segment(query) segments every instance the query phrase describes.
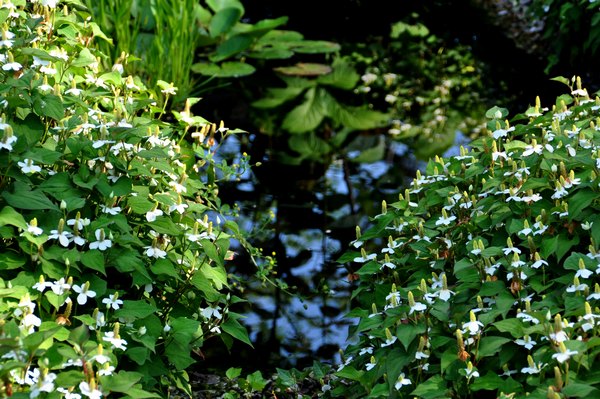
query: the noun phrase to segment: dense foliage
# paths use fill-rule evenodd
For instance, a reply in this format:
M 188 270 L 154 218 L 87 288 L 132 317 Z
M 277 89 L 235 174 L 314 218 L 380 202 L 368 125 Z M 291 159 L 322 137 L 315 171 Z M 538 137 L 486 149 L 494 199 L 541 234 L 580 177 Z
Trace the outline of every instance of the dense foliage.
M 495 397 L 559 398 L 597 395 L 599 381 L 593 365 L 598 359 L 598 328 L 600 289 L 597 279 L 600 235 L 599 216 L 599 120 L 600 100 L 592 100 L 578 78 L 573 80 L 559 79 L 570 86 L 570 94 L 559 97 L 549 111 L 539 103 L 513 118 L 513 125 L 506 121 L 507 110 L 495 107 L 487 112 L 489 135 L 472 142 L 469 149 L 461 148 L 460 154 L 447 159 L 437 157 L 429 162 L 425 175 L 419 173 L 405 193 L 374 218 L 374 226 L 354 240 L 354 248 L 340 260 L 358 265 L 351 279 L 360 282 L 352 294 L 357 306 L 346 316 L 360 318 L 352 333 L 358 341 L 349 347 L 336 376 L 341 378 L 333 393 L 345 397 L 418 397 L 422 398 L 477 397 L 486 391 Z
M 56 7 L 56 1 L 5 1 L 0 11 L 3 39 L 0 45 L 0 94 L 2 110 L 0 144 L 0 239 L 0 395 L 19 397 L 101 397 L 113 393 L 132 398 L 165 397 L 170 386 L 191 393 L 186 369 L 203 356 L 201 349 L 207 340 L 217 336 L 230 348 L 234 339 L 251 344 L 232 307 L 241 300 L 234 289 L 245 284 L 227 273 L 225 266 L 234 254 L 228 249 L 233 238 L 248 248 L 262 278 L 268 278 L 271 263 L 248 246 L 234 219 L 236 210 L 220 204 L 218 182 L 237 178 L 248 166 L 248 157 L 242 154 L 237 165 L 215 160 L 215 155 L 224 137 L 236 132 L 192 114 L 190 107 L 197 99 L 188 99 L 184 108 L 174 112 L 174 123 L 162 122 L 165 108 L 178 88 L 160 79 L 155 87 L 146 87 L 139 78 L 125 74 L 117 64 L 107 72 L 98 61 L 104 56 L 93 46 L 97 40 L 107 39 L 85 11 Z
M 543 36 L 545 40 L 543 48 L 544 54 L 547 58 L 547 72 L 558 66 L 567 67 L 583 72 L 593 72 L 592 68 L 597 66 L 596 60 L 600 46 L 600 2 L 596 0 L 568 0 L 564 1 L 546 0 L 535 0 L 529 5 L 530 17 L 541 22 L 543 26 Z

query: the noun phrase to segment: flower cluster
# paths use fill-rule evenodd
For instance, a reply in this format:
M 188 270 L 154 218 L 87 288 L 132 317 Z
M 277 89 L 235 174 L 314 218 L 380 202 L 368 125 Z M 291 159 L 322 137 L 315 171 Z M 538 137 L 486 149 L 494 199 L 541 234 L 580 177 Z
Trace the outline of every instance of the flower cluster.
M 225 268 L 231 238 L 242 235 L 227 209 L 221 209 L 217 183 L 243 174 L 247 158 L 234 167 L 214 160 L 215 152 L 231 130 L 193 115 L 192 106 L 197 99 L 190 99 L 173 123 L 162 121 L 169 98 L 178 88 L 160 80 L 156 88 L 147 88 L 139 78 L 127 75 L 117 66 L 105 70 L 100 61 L 106 58 L 95 48 L 95 41 L 107 39 L 85 12 L 72 12 L 70 6 L 58 7 L 58 1 L 20 1 L 0 0 L 2 31 L 0 54 L 0 219 L 3 246 L 0 252 L 0 341 L 0 395 L 15 393 L 31 397 L 100 398 L 116 392 L 150 398 L 170 385 L 169 378 L 179 378 L 195 360 L 191 355 L 210 337 L 221 334 L 248 342 L 246 333 L 229 306 L 233 301 Z
M 577 367 L 577 383 L 594 390 L 593 363 L 599 358 L 594 343 L 600 336 L 599 244 L 600 168 L 600 98 L 590 99 L 578 78 L 564 80 L 571 88 L 571 94 L 560 97 L 552 110 L 542 108 L 539 99 L 526 113 L 527 123 L 512 125 L 505 119 L 508 111 L 496 107 L 487 112 L 489 136 L 473 141 L 470 149 L 461 148 L 459 155 L 444 159 L 438 156 L 427 164 L 426 177 L 419 174 L 395 203 L 382 205 L 382 213 L 374 218 L 375 226 L 364 233 L 357 231 L 357 242 L 361 242 L 361 253 L 350 251 L 342 257 L 341 262 L 358 262 L 359 286 L 355 293 L 358 307 L 350 313 L 361 319 L 353 331 L 360 342 L 347 348 L 353 359 L 338 372 L 338 377 L 386 392 L 395 388 L 401 397 L 412 397 L 435 387 L 438 391 L 462 397 L 478 390 L 490 390 L 511 396 L 552 389 L 568 389 L 573 368 Z M 381 251 L 368 249 L 376 242 L 387 243 Z M 367 357 L 365 348 L 372 348 Z

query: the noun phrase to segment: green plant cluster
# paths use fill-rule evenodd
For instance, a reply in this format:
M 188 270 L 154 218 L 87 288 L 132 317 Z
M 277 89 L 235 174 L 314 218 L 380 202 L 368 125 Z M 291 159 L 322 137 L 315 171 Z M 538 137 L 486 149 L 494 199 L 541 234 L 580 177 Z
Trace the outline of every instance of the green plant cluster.
M 600 48 L 600 13 L 598 9 L 600 2 L 596 0 L 566 0 L 562 1 L 548 0 L 535 0 L 528 6 L 532 18 L 543 22 L 544 30 L 544 52 L 547 59 L 546 73 L 560 64 L 566 64 L 573 68 L 581 69 L 582 65 L 593 61 L 596 57 Z
M 392 25 L 389 38 L 373 40 L 357 47 L 352 56 L 358 68 L 364 72 L 361 77 L 361 85 L 355 90 L 363 95 L 364 99 L 376 109 L 386 112 L 392 121 L 388 131 L 390 137 L 409 145 L 418 157 L 425 159 L 441 153 L 453 145 L 457 131 L 470 138 L 476 138 L 486 122 L 481 116 L 485 110 L 483 103 L 484 85 L 481 79 L 482 67 L 475 59 L 467 46 L 458 44 L 449 45 L 433 33 L 413 15 L 408 21 L 400 21 Z
M 251 343 L 233 308 L 241 299 L 235 295 L 244 284 L 226 271 L 227 262 L 234 256 L 229 245 L 234 238 L 248 249 L 263 279 L 267 279 L 273 263 L 248 245 L 235 220 L 237 210 L 220 203 L 218 182 L 237 178 L 250 166 L 244 153 L 237 164 L 229 164 L 216 158 L 221 141 L 228 135 L 238 133 L 192 114 L 190 107 L 197 99 L 188 99 L 171 123 L 163 121 L 166 106 L 179 90 L 173 84 L 159 80 L 156 86 L 146 87 L 138 77 L 124 74 L 122 70 L 103 70 L 100 60 L 105 56 L 93 46 L 97 39 L 105 37 L 81 5 L 57 7 L 57 1 L 3 0 L 0 9 L 0 113 L 0 396 L 31 397 L 99 398 L 105 396 L 136 398 L 165 397 L 172 386 L 191 394 L 186 368 L 201 358 L 203 345 L 214 336 L 230 348 L 234 340 Z
M 359 138 L 354 132 L 373 129 L 387 125 L 389 118 L 387 114 L 371 109 L 365 104 L 354 105 L 345 101 L 345 98 L 351 97 L 360 80 L 360 76 L 348 59 L 338 57 L 330 65 L 318 63 L 299 63 L 293 66 L 275 68 L 286 87 L 268 88 L 263 98 L 253 102 L 252 106 L 257 109 L 255 118 L 260 130 L 265 134 L 275 136 L 279 135 L 287 138 L 287 147 L 292 151 L 282 151 L 281 161 L 291 164 L 298 164 L 306 160 L 316 162 L 330 162 L 334 155 L 343 156 Z M 372 162 L 383 157 L 384 150 L 382 141 L 374 150 L 376 156 L 369 156 L 369 152 L 363 155 L 364 160 L 356 159 L 357 162 Z
M 129 73 L 140 75 L 153 84 L 159 78 L 174 82 L 180 89 L 179 99 L 183 99 L 198 90 L 211 78 L 237 78 L 253 74 L 256 70 L 255 66 L 264 60 L 287 59 L 297 54 L 329 53 L 339 51 L 339 45 L 328 41 L 306 40 L 299 32 L 277 29 L 286 24 L 288 17 L 282 17 L 250 23 L 244 20 L 245 8 L 240 0 L 209 0 L 202 2 L 191 0 L 159 0 L 148 2 L 144 0 L 100 1 L 86 0 L 87 4 L 108 36 L 114 38 L 114 46 L 110 43 L 103 44 L 102 50 L 111 56 L 109 60 L 119 60 Z
M 600 355 L 600 287 L 599 283 L 600 219 L 600 98 L 592 100 L 578 79 L 557 78 L 571 88 L 569 94 L 559 97 L 549 111 L 539 103 L 507 122 L 508 110 L 495 107 L 486 112 L 488 135 L 472 142 L 469 149 L 462 148 L 459 155 L 448 158 L 436 157 L 428 163 L 425 174 L 419 173 L 397 202 L 384 206 L 367 231 L 358 233 L 351 250 L 339 260 L 352 263 L 356 270 L 351 279 L 359 282 L 352 295 L 356 305 L 346 317 L 359 319 L 352 331 L 353 341 L 344 356 L 331 394 L 342 397 L 439 398 L 455 397 L 544 398 L 597 397 L 600 383 L 595 365 Z

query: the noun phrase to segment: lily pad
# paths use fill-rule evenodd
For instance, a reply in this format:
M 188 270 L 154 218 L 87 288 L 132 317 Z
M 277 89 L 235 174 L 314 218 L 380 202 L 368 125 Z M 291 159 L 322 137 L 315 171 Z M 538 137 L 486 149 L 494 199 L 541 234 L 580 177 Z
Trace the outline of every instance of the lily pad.
M 197 63 L 192 66 L 192 71 L 207 76 L 222 77 L 220 78 L 231 77 L 238 77 L 250 75 L 255 72 L 255 68 L 249 64 L 241 62 L 225 62 L 220 65 L 212 63 Z
M 331 72 L 332 68 L 328 65 L 315 63 L 297 63 L 296 65 L 288 67 L 283 67 L 275 68 L 274 70 L 285 75 L 292 76 L 319 76 L 327 74 Z

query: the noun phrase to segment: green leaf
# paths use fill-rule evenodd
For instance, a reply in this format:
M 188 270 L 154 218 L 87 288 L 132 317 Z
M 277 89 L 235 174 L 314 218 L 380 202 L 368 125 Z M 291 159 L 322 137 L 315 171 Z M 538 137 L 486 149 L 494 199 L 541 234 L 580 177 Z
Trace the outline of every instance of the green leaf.
M 297 53 L 307 54 L 330 53 L 339 51 L 342 47 L 338 44 L 333 42 L 328 41 L 306 40 L 301 41 L 293 43 L 293 51 Z
M 149 227 L 154 230 L 158 233 L 173 236 L 178 236 L 182 234 L 181 229 L 175 224 L 171 218 L 163 216 L 159 216 L 154 222 L 147 223 Z
M 349 63 L 340 58 L 339 58 L 333 63 L 331 72 L 316 79 L 319 83 L 327 85 L 346 90 L 352 90 L 360 79 L 360 75 L 356 71 Z
M 225 62 L 219 65 L 212 63 L 196 63 L 190 68 L 195 72 L 207 76 L 212 76 L 221 78 L 240 77 L 250 75 L 254 73 L 256 69 L 252 65 L 242 62 Z
M 309 132 L 317 128 L 321 123 L 325 117 L 326 108 L 323 103 L 323 100 L 313 87 L 306 92 L 304 102 L 300 105 L 296 107 L 286 115 L 282 123 L 282 128 L 292 133 L 304 133 Z
M 221 35 L 229 32 L 232 28 L 240 19 L 243 14 L 243 10 L 238 7 L 227 7 L 219 9 L 212 18 L 210 22 L 209 28 L 209 32 L 211 37 L 215 38 Z
M 515 338 L 522 338 L 524 334 L 524 330 L 522 321 L 518 319 L 504 319 L 506 320 L 501 320 L 492 324 L 501 332 L 508 332 Z
M 158 310 L 155 306 L 148 303 L 142 300 L 133 301 L 131 300 L 124 300 L 123 307 L 115 312 L 115 317 L 119 318 L 123 318 L 127 322 L 132 322 L 138 319 L 142 319 L 156 312 Z
M 29 187 L 19 184 L 14 184 L 15 190 L 13 193 L 3 190 L 2 195 L 6 200 L 8 204 L 15 208 L 31 210 L 54 210 L 58 211 L 58 207 L 51 201 L 39 190 L 30 191 Z
M 409 323 L 407 324 L 402 324 L 398 327 L 396 331 L 396 335 L 407 351 L 409 346 L 420 336 L 426 331 L 426 327 L 423 323 L 415 324 Z
M 210 61 L 217 62 L 222 61 L 233 56 L 242 52 L 250 47 L 254 39 L 252 36 L 245 34 L 238 34 L 233 36 L 232 36 L 218 46 L 215 51 L 214 55 L 210 57 Z
M 248 345 L 253 348 L 253 346 L 248 336 L 247 330 L 238 321 L 233 318 L 229 317 L 225 322 L 221 324 L 221 327 L 224 332 L 230 335 L 236 339 L 247 344 Z
M 487 119 L 505 119 L 508 115 L 508 110 L 505 108 L 501 108 L 497 106 L 494 106 L 487 111 L 485 115 Z
M 263 109 L 267 109 L 274 108 L 299 96 L 304 90 L 304 88 L 298 87 L 288 87 L 283 89 L 277 88 L 272 88 L 267 90 L 267 97 L 260 99 L 250 104 L 257 108 Z
M 242 369 L 240 368 L 232 368 L 234 367 L 227 369 L 226 374 L 227 378 L 231 380 L 237 378 L 241 373 Z
M 43 96 L 35 96 L 33 104 L 33 109 L 36 114 L 43 117 L 48 117 L 53 119 L 59 121 L 64 117 L 64 112 L 65 112 L 63 104 L 60 98 L 52 94 L 47 94 Z
M 600 390 L 599 390 L 591 385 L 585 384 L 583 383 L 571 382 L 565 386 L 561 391 L 566 397 L 598 397 L 600 394 Z
M 424 399 L 428 399 L 447 398 L 447 389 L 443 377 L 439 375 L 435 375 L 424 382 L 419 384 L 416 389 L 412 391 L 410 395 L 418 397 Z
M 579 189 L 572 195 L 568 202 L 569 216 L 569 220 L 581 220 L 583 215 L 587 215 L 581 211 L 588 208 L 591 203 L 600 196 L 597 192 L 587 189 Z
M 247 376 L 247 380 L 253 390 L 261 392 L 266 386 L 268 382 L 268 381 L 264 379 L 261 372 L 259 371 L 255 371 L 255 372 Z
M 376 145 L 372 147 L 364 149 L 357 157 L 351 159 L 352 162 L 359 163 L 372 163 L 383 159 L 385 152 L 386 147 L 384 138 L 381 136 L 379 136 L 378 141 Z
M 287 67 L 282 67 L 274 68 L 275 71 L 288 76 L 300 76 L 304 77 L 311 76 L 317 76 L 329 74 L 333 70 L 330 66 L 322 64 L 312 63 L 297 63 L 296 65 Z
M 478 358 L 488 357 L 494 355 L 500 351 L 501 351 L 503 345 L 511 341 L 512 340 L 505 337 L 491 336 L 486 336 L 481 339 L 478 354 Z M 495 327 L 498 328 L 498 326 Z
M 23 230 L 27 230 L 27 223 L 21 214 L 16 211 L 11 207 L 5 206 L 0 212 L 0 226 L 11 225 L 19 228 Z
M 166 259 L 158 259 L 150 268 L 153 273 L 157 275 L 166 275 L 174 278 L 178 280 L 180 279 L 179 275 L 173 264 L 170 260 Z
M 106 276 L 105 265 L 104 260 L 104 256 L 101 251 L 96 249 L 92 249 L 81 253 L 81 260 L 82 264 L 88 268 L 99 272 Z
M 105 376 L 101 379 L 102 386 L 108 391 L 113 392 L 129 393 L 127 392 L 144 376 L 139 373 L 121 370 L 117 373 L 111 375 Z
M 84 47 L 80 52 L 78 56 L 71 62 L 71 65 L 77 67 L 85 67 L 95 63 L 97 60 L 96 58 L 90 51 L 87 47 Z

